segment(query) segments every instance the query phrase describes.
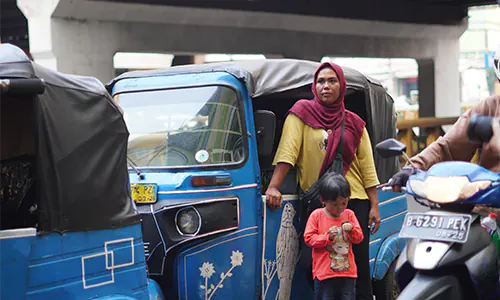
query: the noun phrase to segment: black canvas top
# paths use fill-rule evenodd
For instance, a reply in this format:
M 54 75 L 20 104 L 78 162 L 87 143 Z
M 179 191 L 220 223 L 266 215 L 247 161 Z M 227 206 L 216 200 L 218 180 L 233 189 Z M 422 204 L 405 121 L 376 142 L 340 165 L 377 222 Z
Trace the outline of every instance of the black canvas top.
M 60 232 L 115 228 L 141 222 L 130 197 L 126 157 L 128 133 L 122 114 L 114 103 L 102 83 L 95 78 L 62 74 L 43 67 L 30 61 L 22 50 L 9 44 L 0 44 L 0 79 L 11 78 L 39 78 L 44 80 L 46 85 L 44 94 L 38 95 L 34 103 L 37 128 L 37 175 L 36 179 L 40 213 L 40 230 L 46 232 Z M 2 101 L 24 101 L 22 99 L 2 97 Z

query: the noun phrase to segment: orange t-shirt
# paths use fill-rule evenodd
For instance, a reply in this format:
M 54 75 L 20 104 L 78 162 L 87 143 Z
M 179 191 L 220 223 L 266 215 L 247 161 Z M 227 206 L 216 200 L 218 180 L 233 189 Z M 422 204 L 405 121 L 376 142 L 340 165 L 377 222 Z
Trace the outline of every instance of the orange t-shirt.
M 304 235 L 305 243 L 312 248 L 312 257 L 313 263 L 312 267 L 313 279 L 323 280 L 335 277 L 357 278 L 357 270 L 352 249 L 352 243 L 359 244 L 363 239 L 363 233 L 358 221 L 353 211 L 346 208 L 340 217 L 334 217 L 326 212 L 324 209 L 319 208 L 312 212 L 308 219 Z M 348 220 L 352 225 L 352 230 L 350 240 L 346 241 L 343 238 L 341 225 Z M 339 233 L 333 241 L 329 241 L 328 232 L 332 226 L 337 226 Z

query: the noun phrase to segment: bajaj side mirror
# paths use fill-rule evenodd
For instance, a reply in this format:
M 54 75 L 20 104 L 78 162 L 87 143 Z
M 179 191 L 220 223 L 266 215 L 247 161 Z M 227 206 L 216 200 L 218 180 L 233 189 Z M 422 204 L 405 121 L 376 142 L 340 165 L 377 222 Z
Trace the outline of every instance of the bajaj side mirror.
M 394 157 L 395 156 L 404 155 L 406 150 L 406 145 L 393 138 L 382 141 L 375 146 L 376 151 L 383 157 L 386 158 Z
M 257 110 L 255 113 L 255 126 L 257 135 L 256 139 L 257 139 L 258 152 L 259 156 L 268 156 L 272 154 L 273 145 L 274 143 L 276 124 L 276 119 L 275 115 L 272 111 L 262 110 Z

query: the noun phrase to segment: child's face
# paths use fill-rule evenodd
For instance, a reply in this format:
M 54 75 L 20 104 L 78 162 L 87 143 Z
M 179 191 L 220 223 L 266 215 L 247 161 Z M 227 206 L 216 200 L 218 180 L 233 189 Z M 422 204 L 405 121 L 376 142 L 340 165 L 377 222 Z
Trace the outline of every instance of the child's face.
M 349 198 L 339 198 L 336 200 L 326 200 L 324 201 L 325 207 L 329 213 L 336 217 L 339 217 L 346 208 L 348 203 Z

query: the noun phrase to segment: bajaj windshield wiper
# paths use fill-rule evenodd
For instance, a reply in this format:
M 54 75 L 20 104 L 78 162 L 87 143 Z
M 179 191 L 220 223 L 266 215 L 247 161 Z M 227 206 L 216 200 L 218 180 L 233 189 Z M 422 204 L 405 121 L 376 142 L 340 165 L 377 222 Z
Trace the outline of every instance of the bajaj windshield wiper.
M 127 161 L 129 165 L 133 170 L 134 168 L 134 170 L 141 180 L 143 180 L 145 177 L 137 167 L 137 166 L 127 155 Z

